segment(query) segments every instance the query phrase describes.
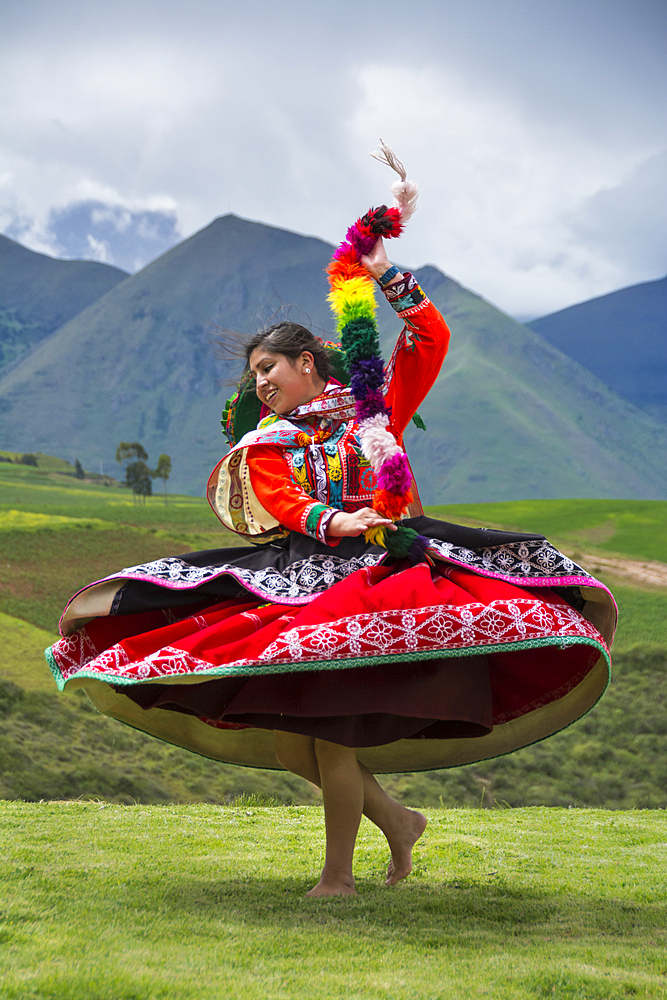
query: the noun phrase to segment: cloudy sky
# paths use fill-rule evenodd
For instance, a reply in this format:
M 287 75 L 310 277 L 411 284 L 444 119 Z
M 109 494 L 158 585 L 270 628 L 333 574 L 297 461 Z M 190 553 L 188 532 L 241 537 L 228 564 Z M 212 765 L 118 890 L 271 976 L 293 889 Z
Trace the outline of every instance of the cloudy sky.
M 420 208 L 393 256 L 415 266 L 431 263 L 513 315 L 528 319 L 636 282 L 663 277 L 667 272 L 667 8 L 665 0 L 386 0 L 378 3 L 343 0 L 242 0 L 4 0 L 0 17 L 1 74 L 0 231 L 39 251 L 65 257 L 90 257 L 135 270 L 179 240 L 228 212 L 338 243 L 355 215 L 387 199 L 391 173 L 368 156 L 380 136 L 396 149 L 421 188 Z

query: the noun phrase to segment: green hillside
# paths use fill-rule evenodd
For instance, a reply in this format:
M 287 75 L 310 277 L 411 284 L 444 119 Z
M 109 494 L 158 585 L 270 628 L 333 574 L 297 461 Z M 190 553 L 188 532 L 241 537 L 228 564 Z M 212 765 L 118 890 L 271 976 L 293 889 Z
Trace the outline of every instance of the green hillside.
M 127 273 L 115 267 L 94 261 L 78 260 L 61 260 L 31 251 L 5 236 L 0 236 L 0 370 L 18 359 L 42 340 L 125 278 Z
M 532 321 L 529 326 L 554 346 L 579 362 L 618 393 L 656 418 L 667 423 L 667 277 L 660 280 L 638 284 L 578 304 Z
M 248 334 L 280 312 L 330 335 L 332 324 L 326 301 L 325 268 L 332 248 L 323 242 L 228 215 L 217 220 L 117 286 L 71 320 L 0 380 L 0 406 L 3 410 L 2 447 L 78 456 L 87 468 L 109 467 L 119 440 L 141 440 L 151 455 L 170 454 L 173 463 L 172 486 L 181 492 L 203 495 L 208 474 L 225 449 L 219 430 L 220 410 L 229 392 L 219 381 L 236 369 L 217 359 L 214 341 L 222 328 Z M 667 495 L 667 429 L 619 398 L 585 370 L 547 344 L 542 338 L 431 267 L 418 271 L 420 281 L 452 325 L 452 349 L 439 380 L 421 411 L 428 427 L 427 433 L 411 429 L 406 440 L 425 503 L 512 500 L 530 497 L 618 497 L 659 499 Z M 398 330 L 394 314 L 381 302 L 378 321 L 387 355 Z
M 287 773 L 236 767 L 209 760 L 168 745 L 98 714 L 82 692 L 58 695 L 43 659 L 43 649 L 55 635 L 0 613 L 0 798 L 29 800 L 98 797 L 117 802 L 224 802 L 241 793 L 272 797 L 282 802 L 303 803 L 317 801 L 318 795 L 311 785 Z M 383 776 L 382 783 L 395 797 L 412 806 L 526 806 L 545 805 L 618 808 L 667 808 L 667 762 L 662 751 L 666 731 L 667 683 L 667 639 L 662 631 L 663 646 L 637 646 L 615 655 L 613 682 L 600 703 L 588 716 L 545 742 L 489 762 L 431 772 Z M 663 595 L 662 611 L 667 610 L 667 595 Z
M 562 497 L 611 497 L 663 499 L 667 494 L 667 429 L 627 403 L 578 365 L 517 322 L 431 267 L 417 272 L 423 287 L 445 316 L 452 330 L 452 347 L 436 385 L 420 410 L 428 429 L 426 434 L 413 428 L 406 435 L 406 443 L 424 502 L 432 504 Z

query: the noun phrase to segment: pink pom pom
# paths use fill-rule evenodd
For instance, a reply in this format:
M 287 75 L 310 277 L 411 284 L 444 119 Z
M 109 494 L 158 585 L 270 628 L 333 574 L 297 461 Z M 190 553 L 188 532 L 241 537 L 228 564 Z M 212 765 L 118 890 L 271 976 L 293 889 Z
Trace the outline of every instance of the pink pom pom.
M 410 489 L 412 478 L 409 468 L 407 456 L 403 451 L 388 459 L 378 471 L 378 488 L 397 494 L 404 494 Z
M 357 220 L 355 224 L 349 228 L 346 235 L 346 239 L 354 248 L 359 258 L 362 256 L 371 252 L 377 242 L 378 237 L 362 224 L 361 220 Z

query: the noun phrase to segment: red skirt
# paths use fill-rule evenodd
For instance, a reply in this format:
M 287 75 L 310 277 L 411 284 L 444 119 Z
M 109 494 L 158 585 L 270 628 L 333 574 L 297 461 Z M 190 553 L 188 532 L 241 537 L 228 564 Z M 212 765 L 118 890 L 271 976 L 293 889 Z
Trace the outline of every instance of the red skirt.
M 58 642 L 47 654 L 60 686 L 84 687 L 100 710 L 148 733 L 220 760 L 276 768 L 271 730 L 295 732 L 359 748 L 359 757 L 376 772 L 426 769 L 470 762 L 509 752 L 560 730 L 590 709 L 608 682 L 613 603 L 605 589 L 586 574 L 557 577 L 517 580 L 493 568 L 463 567 L 450 547 L 448 560 L 434 542 L 433 562 L 411 566 L 383 561 L 383 555 L 339 578 L 303 603 L 267 602 L 251 590 L 246 576 L 243 591 L 211 604 L 211 592 L 191 591 L 189 603 L 173 599 L 134 601 L 130 613 L 123 613 L 122 576 L 95 585 L 115 614 L 100 614 Z M 152 577 L 139 585 L 143 593 L 156 585 Z M 87 610 L 95 612 L 95 593 Z

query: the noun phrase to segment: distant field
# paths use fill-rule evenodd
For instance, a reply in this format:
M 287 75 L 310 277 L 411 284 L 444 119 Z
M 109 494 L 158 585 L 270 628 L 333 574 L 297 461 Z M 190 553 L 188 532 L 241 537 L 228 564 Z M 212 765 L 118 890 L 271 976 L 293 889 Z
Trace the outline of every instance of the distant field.
M 44 469 L 0 462 L 0 524 L 8 522 L 2 513 L 14 510 L 27 514 L 36 514 L 79 519 L 83 521 L 94 519 L 156 529 L 211 533 L 224 530 L 211 510 L 205 498 L 179 495 L 168 495 L 166 504 L 163 493 L 157 493 L 143 501 L 135 501 L 129 489 L 117 484 L 105 487 L 98 482 L 87 482 Z
M 32 453 L 37 461 L 39 470 L 56 471 L 69 474 L 74 475 L 75 471 L 75 466 L 67 460 L 40 452 Z M 0 460 L 4 459 L 8 459 L 12 462 L 18 462 L 25 453 L 2 450 L 0 448 Z
M 135 502 L 123 486 L 84 482 L 45 469 L 0 462 L 0 611 L 52 632 L 66 600 L 80 587 L 121 567 L 164 556 L 202 549 L 239 546 L 239 539 L 220 525 L 204 498 L 178 495 L 149 497 L 146 502 Z M 667 501 L 577 500 L 543 500 L 430 507 L 428 513 L 446 520 L 542 532 L 572 553 L 608 552 L 632 558 L 667 561 Z M 639 643 L 667 643 L 667 590 L 655 588 L 639 589 L 624 582 L 620 585 L 601 574 L 603 581 L 612 584 L 622 612 L 616 648 Z
M 234 539 L 224 532 L 211 536 L 152 530 L 128 526 L 109 524 L 107 530 L 101 531 L 95 527 L 66 530 L 55 528 L 0 532 L 0 611 L 50 631 L 55 630 L 66 601 L 84 585 L 106 576 L 116 570 L 165 556 L 233 544 Z
M 542 533 L 571 547 L 616 553 L 638 559 L 667 561 L 667 501 L 574 499 L 570 500 L 532 500 L 492 503 L 430 506 L 427 514 L 442 519 Z M 48 526 L 38 518 L 19 524 L 1 516 L 3 512 L 18 511 L 24 518 L 27 514 L 78 519 L 72 527 L 92 519 L 170 532 L 214 535 L 223 532 L 204 497 L 169 495 L 166 506 L 162 493 L 136 503 L 126 489 L 118 484 L 106 487 L 96 482 L 84 482 L 43 469 L 0 462 L 0 525 L 25 529 Z M 217 544 L 239 544 L 230 539 Z M 68 525 L 51 522 L 54 527 Z
M 544 534 L 551 539 L 582 550 L 601 550 L 630 556 L 639 559 L 667 561 L 667 501 L 614 500 L 604 499 L 559 499 L 555 500 L 532 500 L 477 504 L 463 504 L 430 507 L 427 512 L 432 516 L 456 522 L 457 517 L 488 526 L 497 526 Z

